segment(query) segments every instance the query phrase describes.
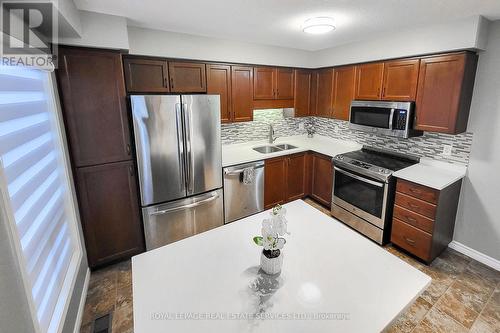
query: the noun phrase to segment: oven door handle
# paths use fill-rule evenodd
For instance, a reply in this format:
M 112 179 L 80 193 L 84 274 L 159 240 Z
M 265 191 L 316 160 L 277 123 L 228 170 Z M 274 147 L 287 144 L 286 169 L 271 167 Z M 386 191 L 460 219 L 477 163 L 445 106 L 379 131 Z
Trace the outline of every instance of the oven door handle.
M 346 171 L 337 167 L 334 167 L 334 171 L 335 170 L 348 176 L 353 178 L 367 183 L 378 187 L 384 187 L 385 185 L 384 183 L 380 183 L 366 178 L 362 177 Z

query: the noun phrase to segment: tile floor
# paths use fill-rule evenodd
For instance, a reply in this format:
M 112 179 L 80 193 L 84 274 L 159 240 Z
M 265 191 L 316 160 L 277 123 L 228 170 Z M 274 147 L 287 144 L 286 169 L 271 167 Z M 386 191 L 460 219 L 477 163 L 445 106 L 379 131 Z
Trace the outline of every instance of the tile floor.
M 429 266 L 423 264 L 415 260 L 390 245 L 385 249 L 432 277 L 432 284 L 405 313 L 400 316 L 386 332 L 410 332 L 414 333 L 431 332 L 452 333 L 456 332 L 485 333 L 500 333 L 500 273 L 449 248 Z M 133 327 L 131 273 L 131 267 L 130 260 L 92 273 L 90 280 L 88 294 L 82 321 L 81 333 L 91 333 L 93 320 L 108 313 L 112 313 L 112 333 L 133 333 Z M 307 203 L 329 215 L 328 210 L 311 200 L 307 199 Z

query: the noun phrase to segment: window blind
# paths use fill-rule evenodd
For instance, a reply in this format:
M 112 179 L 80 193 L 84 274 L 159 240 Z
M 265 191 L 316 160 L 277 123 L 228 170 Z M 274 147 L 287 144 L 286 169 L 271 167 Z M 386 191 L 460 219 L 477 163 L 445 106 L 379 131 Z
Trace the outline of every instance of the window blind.
M 55 118 L 56 112 L 50 74 L 42 70 L 4 66 L 0 66 L 0 152 L 1 172 L 8 196 L 10 212 L 15 224 L 19 249 L 21 249 L 25 274 L 31 289 L 30 300 L 36 310 L 37 321 L 41 332 L 60 332 L 66 304 L 69 300 L 71 289 L 67 287 L 71 279 L 76 273 L 77 265 L 70 265 L 79 254 L 79 248 L 74 226 L 75 220 L 68 208 L 68 200 L 72 200 L 65 174 L 65 161 Z

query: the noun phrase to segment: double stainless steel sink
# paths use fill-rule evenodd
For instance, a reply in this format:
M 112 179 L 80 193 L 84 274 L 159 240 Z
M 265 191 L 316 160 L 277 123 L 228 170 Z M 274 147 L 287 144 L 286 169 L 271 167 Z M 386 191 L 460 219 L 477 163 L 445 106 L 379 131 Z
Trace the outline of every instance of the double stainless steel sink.
M 283 151 L 284 150 L 288 150 L 297 148 L 299 147 L 293 146 L 294 145 L 283 143 L 285 144 L 269 145 L 255 147 L 252 149 L 260 153 L 265 154 L 266 154 Z

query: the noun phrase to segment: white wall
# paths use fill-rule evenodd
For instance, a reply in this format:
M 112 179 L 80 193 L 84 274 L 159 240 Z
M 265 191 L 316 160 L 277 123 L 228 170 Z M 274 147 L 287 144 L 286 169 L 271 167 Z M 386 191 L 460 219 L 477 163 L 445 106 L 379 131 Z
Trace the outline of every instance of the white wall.
M 474 135 L 468 173 L 463 185 L 460 205 L 456 225 L 454 240 L 500 261 L 500 121 L 500 21 L 494 21 L 490 26 L 486 51 L 480 54 L 479 62 L 468 128 Z
M 128 49 L 129 45 L 126 19 L 123 17 L 96 13 L 84 11 L 80 11 L 81 29 L 81 36 L 77 38 L 60 38 L 59 43 L 69 45 L 91 47 L 115 49 Z
M 343 45 L 329 49 L 317 51 L 314 55 L 314 60 L 316 67 L 323 67 L 364 62 L 386 59 L 458 50 L 475 48 L 480 49 L 484 48 L 486 28 L 485 19 L 479 16 L 476 16 L 461 20 L 439 25 L 422 27 L 394 33 L 389 33 L 381 38 L 371 39 Z
M 130 53 L 135 54 L 179 58 L 229 62 L 259 64 L 288 66 L 299 67 L 314 67 L 314 63 L 311 52 L 302 50 L 287 48 L 254 44 L 185 34 L 133 27 L 128 28 L 129 35 Z

